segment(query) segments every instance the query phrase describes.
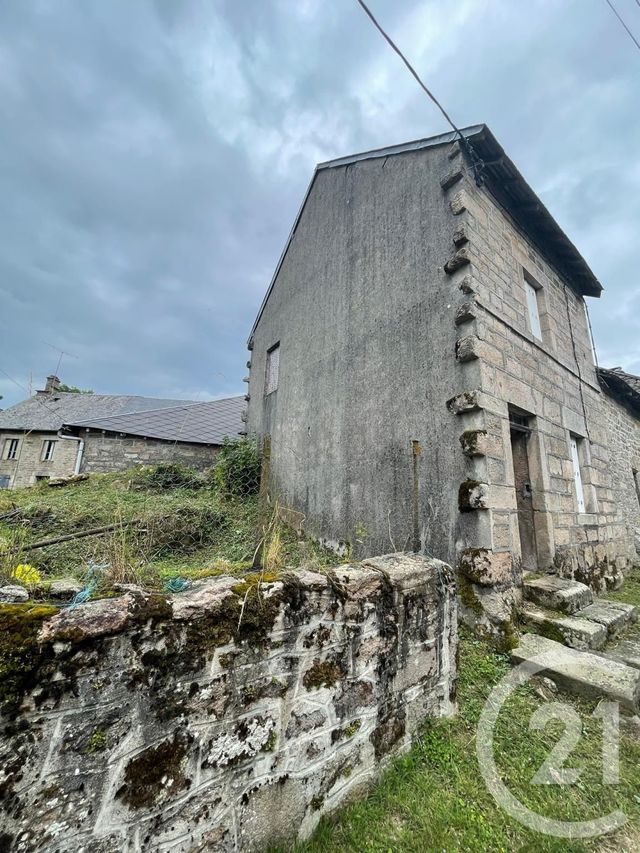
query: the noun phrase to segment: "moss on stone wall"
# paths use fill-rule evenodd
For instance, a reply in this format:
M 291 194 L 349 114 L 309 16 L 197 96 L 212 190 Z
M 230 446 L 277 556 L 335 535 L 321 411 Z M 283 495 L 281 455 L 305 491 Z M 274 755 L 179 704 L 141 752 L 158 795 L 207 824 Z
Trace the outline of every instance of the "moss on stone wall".
M 124 783 L 115 795 L 132 809 L 149 808 L 157 804 L 159 799 L 165 799 L 183 789 L 189 784 L 182 771 L 182 764 L 187 752 L 188 740 L 185 735 L 176 733 L 172 739 L 148 748 L 129 761 L 125 770 Z
M 481 455 L 480 447 L 479 446 L 480 439 L 486 437 L 487 431 L 482 429 L 480 430 L 467 430 L 461 434 L 459 439 L 463 451 L 467 456 Z
M 309 690 L 314 688 L 327 687 L 333 686 L 336 682 L 344 677 L 344 673 L 341 667 L 335 661 L 320 661 L 316 660 L 303 677 L 303 684 Z
M 0 709 L 5 713 L 11 713 L 16 711 L 25 692 L 36 685 L 35 676 L 41 664 L 52 656 L 51 648 L 38 645 L 37 636 L 43 621 L 57 612 L 58 608 L 51 606 L 35 606 L 31 604 L 0 605 Z

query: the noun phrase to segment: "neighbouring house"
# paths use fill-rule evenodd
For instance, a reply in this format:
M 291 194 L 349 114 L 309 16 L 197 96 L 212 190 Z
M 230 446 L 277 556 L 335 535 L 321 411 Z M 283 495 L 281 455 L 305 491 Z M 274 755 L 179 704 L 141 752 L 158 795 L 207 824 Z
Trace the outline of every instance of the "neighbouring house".
M 463 615 L 491 626 L 510 619 L 520 600 L 523 570 L 549 571 L 583 580 L 597 588 L 615 584 L 635 557 L 634 530 L 640 526 L 640 504 L 632 499 L 637 484 L 639 415 L 605 371 L 596 372 L 585 297 L 599 297 L 603 289 L 590 268 L 484 124 L 461 131 L 318 164 L 251 333 L 247 431 L 268 440 L 270 487 L 280 502 L 314 536 L 348 553 L 371 554 L 410 547 L 458 566 Z
M 610 454 L 609 472 L 611 476 L 613 494 L 618 513 L 626 527 L 626 537 L 635 539 L 635 550 L 640 554 L 640 377 L 628 373 L 619 368 L 607 369 L 598 367 L 597 371 L 600 384 L 607 397 L 605 410 L 607 419 Z
M 104 472 L 124 470 L 139 464 L 155 464 L 162 461 L 179 462 L 201 470 L 211 466 L 226 436 L 235 437 L 244 427 L 241 418 L 244 398 L 236 397 L 208 402 L 201 402 L 134 396 L 60 392 L 58 377 L 50 376 L 44 389 L 28 399 L 0 413 L 0 488 L 14 488 L 32 485 L 39 481 L 86 472 Z

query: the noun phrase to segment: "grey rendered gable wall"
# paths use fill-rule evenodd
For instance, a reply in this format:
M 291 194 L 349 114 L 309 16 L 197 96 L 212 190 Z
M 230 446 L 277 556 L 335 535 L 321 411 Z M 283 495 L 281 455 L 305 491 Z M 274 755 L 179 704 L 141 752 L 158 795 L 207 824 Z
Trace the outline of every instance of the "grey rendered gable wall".
M 457 442 L 457 422 L 444 403 L 462 389 L 461 365 L 455 361 L 455 306 L 461 294 L 442 268 L 455 249 L 451 240 L 456 221 L 439 183 L 451 166 L 447 156 L 449 145 L 319 171 L 272 292 L 255 331 L 251 359 L 248 431 L 272 436 L 272 487 L 282 502 L 305 514 L 307 530 L 327 540 L 349 542 L 363 554 L 412 546 L 413 514 L 412 440 L 419 440 L 419 526 L 422 548 L 441 559 L 453 560 L 462 525 L 474 523 L 458 513 L 457 487 L 465 475 L 465 462 Z M 264 399 L 265 351 L 279 340 L 281 345 L 279 388 Z M 464 388 L 468 385 L 474 366 L 467 366 Z

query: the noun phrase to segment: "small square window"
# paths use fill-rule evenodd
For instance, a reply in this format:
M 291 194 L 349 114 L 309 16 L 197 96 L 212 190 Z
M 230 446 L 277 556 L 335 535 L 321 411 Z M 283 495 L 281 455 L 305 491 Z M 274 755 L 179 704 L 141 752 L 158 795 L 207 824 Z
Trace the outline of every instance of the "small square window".
M 532 278 L 524 271 L 524 282 L 527 304 L 529 325 L 529 329 L 533 336 L 539 340 L 543 339 L 540 318 L 540 308 L 539 301 L 542 288 L 534 282 Z
M 278 389 L 279 373 L 280 344 L 277 343 L 267 351 L 265 382 L 265 396 Z
M 56 442 L 55 440 L 44 440 L 43 444 L 41 457 L 41 461 L 52 461 L 54 457 L 55 448 Z
M 15 460 L 18 458 L 18 454 L 20 441 L 21 440 L 13 438 L 15 439 L 5 439 L 5 447 L 4 458 L 7 460 Z

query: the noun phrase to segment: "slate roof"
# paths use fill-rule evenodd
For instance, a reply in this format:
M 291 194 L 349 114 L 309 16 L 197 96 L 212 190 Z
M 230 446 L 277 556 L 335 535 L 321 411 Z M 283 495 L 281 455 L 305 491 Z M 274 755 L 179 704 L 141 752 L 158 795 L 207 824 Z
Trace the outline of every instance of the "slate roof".
M 566 278 L 569 285 L 580 294 L 599 298 L 602 286 L 578 250 L 565 233 L 510 159 L 486 125 L 480 124 L 462 128 L 460 132 L 482 163 L 481 173 L 484 183 L 501 205 L 506 209 L 542 252 Z M 249 339 L 250 344 L 296 231 L 319 171 L 350 165 L 365 160 L 388 157 L 449 144 L 459 137 L 452 131 L 436 136 L 373 150 L 321 163 L 317 165 L 255 321 Z
M 640 417 L 640 377 L 626 372 L 619 367 L 609 369 L 598 367 L 597 372 L 600 383 L 604 391 L 622 403 L 628 405 L 637 416 Z
M 64 426 L 80 429 L 94 429 L 172 441 L 221 445 L 225 437 L 236 437 L 245 428 L 240 416 L 245 407 L 244 397 L 240 396 L 207 402 L 188 403 L 150 410 L 75 421 L 66 421 Z
M 55 392 L 47 394 L 37 394 L 18 404 L 0 412 L 0 430 L 28 430 L 57 432 L 64 423 L 80 421 L 132 412 L 145 411 L 193 403 L 196 401 L 189 401 L 126 395 L 115 395 L 83 394 L 64 392 Z

